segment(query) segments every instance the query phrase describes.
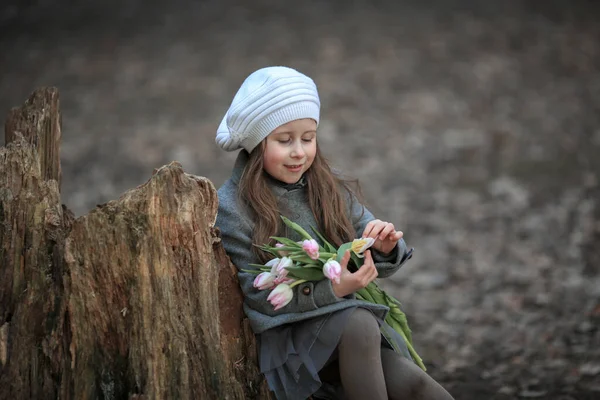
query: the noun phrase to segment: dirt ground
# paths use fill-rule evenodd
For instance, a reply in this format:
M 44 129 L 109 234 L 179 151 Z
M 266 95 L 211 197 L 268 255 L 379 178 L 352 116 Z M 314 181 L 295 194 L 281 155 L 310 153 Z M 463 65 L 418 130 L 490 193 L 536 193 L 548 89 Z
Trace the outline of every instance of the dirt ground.
M 594 1 L 353 1 L 287 2 L 245 1 L 105 1 L 82 5 L 68 0 L 7 0 L 0 8 L 0 113 L 22 103 L 37 86 L 55 86 L 60 89 L 63 114 L 62 201 L 79 216 L 147 180 L 155 168 L 177 159 L 188 172 L 209 177 L 218 188 L 229 174 L 235 154 L 221 152 L 214 143 L 215 130 L 242 80 L 253 70 L 266 65 L 289 65 L 309 74 L 318 84 L 323 105 L 319 142 L 334 165 L 360 180 L 373 213 L 400 226 L 416 255 L 396 276 L 382 281 L 383 286 L 402 301 L 412 327 L 417 348 L 432 373 L 457 399 L 540 399 L 583 400 L 600 399 L 600 22 L 600 6 Z

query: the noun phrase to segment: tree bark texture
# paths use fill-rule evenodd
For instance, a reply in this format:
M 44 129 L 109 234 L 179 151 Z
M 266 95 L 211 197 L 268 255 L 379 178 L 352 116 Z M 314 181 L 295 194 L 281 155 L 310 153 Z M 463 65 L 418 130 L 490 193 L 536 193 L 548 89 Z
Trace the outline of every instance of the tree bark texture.
M 214 226 L 218 202 L 214 186 L 208 179 L 187 174 L 177 162 L 158 168 L 146 183 L 76 219 L 60 200 L 60 120 L 58 91 L 46 87 L 35 92 L 23 107 L 10 111 L 6 124 L 6 145 L 0 152 L 0 399 L 267 399 L 271 397 L 257 366 L 255 340 L 242 310 L 242 295 L 237 281 L 236 270 L 222 248 L 218 231 Z

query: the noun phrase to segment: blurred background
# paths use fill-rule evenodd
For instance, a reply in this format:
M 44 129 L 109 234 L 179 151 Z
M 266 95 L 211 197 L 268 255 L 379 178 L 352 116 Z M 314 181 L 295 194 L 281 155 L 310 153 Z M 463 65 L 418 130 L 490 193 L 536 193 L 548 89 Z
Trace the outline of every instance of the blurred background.
M 381 284 L 401 300 L 414 332 L 415 345 L 432 373 L 457 399 L 600 399 L 600 22 L 600 5 L 593 0 L 480 2 L 464 0 L 332 1 L 144 1 L 4 0 L 0 8 L 0 110 L 3 122 L 9 108 L 21 105 L 35 88 L 54 85 L 60 90 L 63 127 L 61 154 L 63 173 L 62 200 L 78 216 L 149 180 L 153 169 L 177 159 L 187 172 L 210 178 L 217 188 L 228 178 L 236 154 L 222 152 L 214 143 L 215 131 L 240 84 L 255 69 L 269 65 L 288 65 L 313 77 L 319 88 L 323 107 L 318 141 L 334 166 L 360 180 L 371 211 L 402 229 L 416 256 L 394 276 Z

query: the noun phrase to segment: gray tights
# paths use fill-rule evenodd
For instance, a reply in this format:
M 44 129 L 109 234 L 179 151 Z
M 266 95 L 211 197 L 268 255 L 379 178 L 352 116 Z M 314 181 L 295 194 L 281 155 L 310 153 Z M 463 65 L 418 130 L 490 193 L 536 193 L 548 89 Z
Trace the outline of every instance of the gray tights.
M 344 330 L 337 349 L 338 362 L 332 362 L 321 371 L 322 380 L 340 380 L 347 400 L 364 399 L 377 400 L 381 399 L 402 400 L 410 399 L 421 400 L 452 400 L 452 396 L 446 391 L 438 383 L 411 361 L 389 349 L 381 347 L 381 333 L 377 322 L 371 312 L 361 308 L 357 308 L 350 317 Z

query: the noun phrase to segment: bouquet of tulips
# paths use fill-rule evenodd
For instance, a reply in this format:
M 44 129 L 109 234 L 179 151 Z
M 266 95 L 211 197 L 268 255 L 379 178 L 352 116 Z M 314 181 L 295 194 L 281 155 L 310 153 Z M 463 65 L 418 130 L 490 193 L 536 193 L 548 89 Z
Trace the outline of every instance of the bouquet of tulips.
M 271 237 L 277 241 L 276 246 L 262 245 L 258 247 L 271 254 L 275 257 L 264 265 L 249 264 L 257 269 L 243 271 L 257 275 L 253 285 L 260 290 L 272 290 L 267 299 L 277 310 L 288 304 L 293 298 L 293 287 L 307 281 L 318 281 L 324 279 L 329 279 L 338 284 L 342 271 L 340 262 L 346 251 L 350 250 L 351 259 L 348 263 L 353 263 L 358 270 L 363 264 L 363 253 L 372 246 L 375 240 L 371 238 L 356 239 L 351 242 L 344 243 L 337 249 L 313 228 L 313 230 L 323 244 L 323 247 L 301 227 L 297 224 L 282 216 L 283 223 L 303 237 L 302 241 L 298 242 L 282 237 Z M 364 301 L 387 306 L 390 310 L 387 315 L 385 321 L 389 326 L 402 336 L 413 359 L 422 369 L 427 370 L 412 344 L 412 338 L 406 315 L 401 311 L 399 301 L 386 293 L 375 282 L 371 282 L 368 286 L 355 292 L 357 298 Z M 384 336 L 388 337 L 387 333 L 382 329 Z M 393 340 L 388 341 L 393 344 Z

